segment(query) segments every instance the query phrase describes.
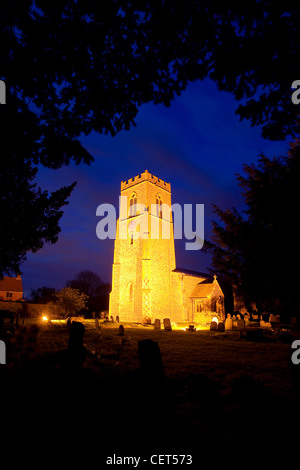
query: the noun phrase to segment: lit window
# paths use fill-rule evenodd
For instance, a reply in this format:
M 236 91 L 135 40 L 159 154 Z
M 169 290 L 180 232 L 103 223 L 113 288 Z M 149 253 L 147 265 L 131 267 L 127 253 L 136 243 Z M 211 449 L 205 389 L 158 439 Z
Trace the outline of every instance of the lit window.
M 156 215 L 160 218 L 162 218 L 162 200 L 160 195 L 157 195 L 156 198 Z
M 137 197 L 136 193 L 133 193 L 130 199 L 130 213 L 129 211 L 130 216 L 135 216 L 137 212 L 136 208 L 137 202 Z

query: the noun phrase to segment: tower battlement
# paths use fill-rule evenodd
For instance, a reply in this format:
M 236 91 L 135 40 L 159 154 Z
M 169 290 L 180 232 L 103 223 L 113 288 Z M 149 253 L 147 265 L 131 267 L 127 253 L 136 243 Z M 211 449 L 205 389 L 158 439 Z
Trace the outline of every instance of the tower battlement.
M 128 181 L 122 181 L 121 184 L 121 192 L 124 190 L 144 181 L 148 181 L 165 190 L 169 192 L 171 192 L 171 187 L 170 183 L 168 183 L 160 179 L 146 170 L 143 173 L 127 180 Z

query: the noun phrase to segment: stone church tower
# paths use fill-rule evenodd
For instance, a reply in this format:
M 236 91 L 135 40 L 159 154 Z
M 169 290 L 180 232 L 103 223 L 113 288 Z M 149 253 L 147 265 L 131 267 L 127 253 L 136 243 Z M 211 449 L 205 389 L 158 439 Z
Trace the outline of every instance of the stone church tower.
M 192 321 L 197 300 L 192 293 L 199 282 L 207 282 L 207 276 L 176 269 L 172 213 L 165 207 L 171 207 L 171 186 L 150 173 L 146 170 L 140 175 L 121 183 L 121 196 L 127 196 L 123 200 L 117 225 L 112 274 L 112 290 L 110 296 L 109 315 L 115 319 L 119 315 L 120 321 L 141 322 L 148 320 L 169 318 L 173 321 Z

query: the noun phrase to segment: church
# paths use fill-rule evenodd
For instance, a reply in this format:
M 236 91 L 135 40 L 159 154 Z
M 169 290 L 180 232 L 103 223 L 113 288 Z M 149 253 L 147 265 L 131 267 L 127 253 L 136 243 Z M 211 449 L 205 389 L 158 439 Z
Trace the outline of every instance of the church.
M 155 319 L 162 319 L 168 318 L 173 322 L 205 323 L 210 322 L 213 315 L 219 315 L 222 320 L 225 316 L 224 307 L 224 295 L 216 278 L 208 275 L 176 267 L 173 219 L 172 212 L 162 209 L 166 207 L 171 207 L 171 185 L 150 173 L 146 170 L 141 174 L 121 183 L 121 195 L 128 206 L 120 214 L 117 224 L 112 271 L 112 288 L 109 301 L 109 316 L 114 319 L 118 316 L 121 322 L 153 323 Z M 163 235 L 169 233 L 168 238 Z

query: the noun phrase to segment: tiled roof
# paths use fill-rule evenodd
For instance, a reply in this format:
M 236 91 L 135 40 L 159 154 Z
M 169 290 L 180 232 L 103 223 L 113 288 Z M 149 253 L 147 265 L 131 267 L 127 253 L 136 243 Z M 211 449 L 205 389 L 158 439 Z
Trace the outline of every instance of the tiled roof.
M 5 291 L 22 293 L 23 292 L 22 281 L 20 276 L 18 277 L 3 277 L 2 281 L 0 278 L 0 291 Z
M 201 283 L 198 283 L 194 289 L 190 297 L 203 298 L 204 298 L 211 294 L 215 286 L 215 283 L 213 282 L 205 282 Z
M 176 268 L 172 271 L 175 272 L 180 273 L 193 276 L 201 277 L 205 279 L 210 278 L 211 278 L 211 276 L 205 273 L 203 273 L 187 269 L 180 268 Z

